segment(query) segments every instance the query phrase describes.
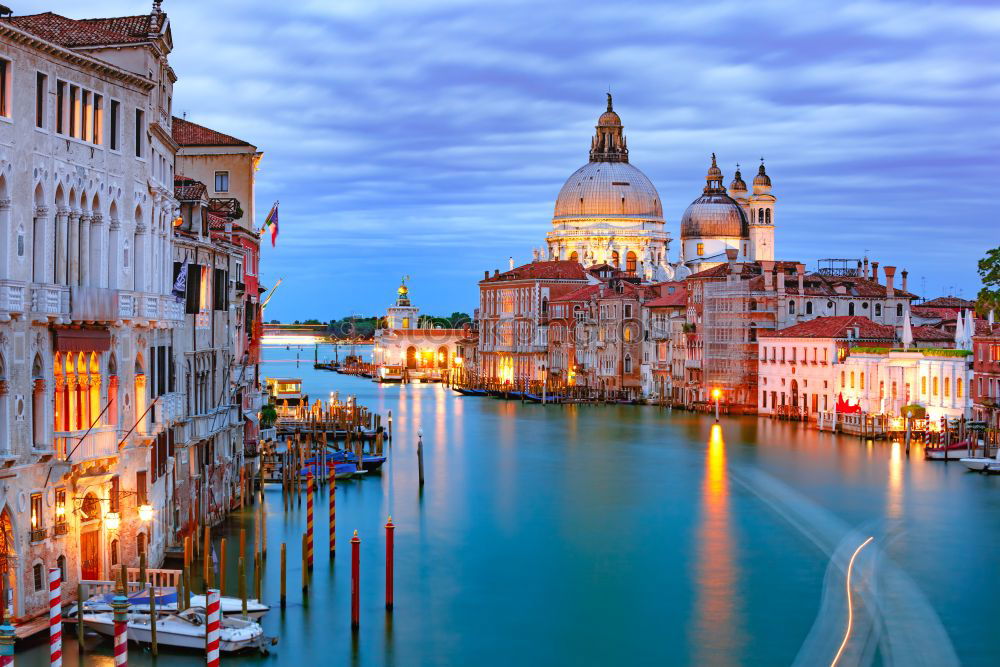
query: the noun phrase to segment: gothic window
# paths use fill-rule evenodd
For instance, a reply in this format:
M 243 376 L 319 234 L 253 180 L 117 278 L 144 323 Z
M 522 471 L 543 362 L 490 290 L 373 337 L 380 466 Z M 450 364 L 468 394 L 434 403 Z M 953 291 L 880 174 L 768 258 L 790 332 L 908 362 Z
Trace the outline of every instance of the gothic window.
M 813 312 L 813 304 L 811 301 L 807 301 L 805 305 L 805 311 L 807 315 L 811 315 Z
M 624 358 L 624 373 L 632 373 L 632 359 L 630 355 L 626 355 Z
M 795 314 L 795 302 L 793 301 L 789 301 L 788 306 L 788 312 L 791 316 Z
M 852 301 L 848 306 L 848 315 L 850 316 L 854 316 L 855 314 L 855 305 Z
M 19 258 L 23 258 L 25 253 L 25 233 L 23 225 L 19 225 L 17 231 L 17 238 L 16 242 L 17 246 L 17 255 Z
M 758 210 L 758 220 L 760 224 L 764 224 L 765 218 L 765 214 L 763 209 Z

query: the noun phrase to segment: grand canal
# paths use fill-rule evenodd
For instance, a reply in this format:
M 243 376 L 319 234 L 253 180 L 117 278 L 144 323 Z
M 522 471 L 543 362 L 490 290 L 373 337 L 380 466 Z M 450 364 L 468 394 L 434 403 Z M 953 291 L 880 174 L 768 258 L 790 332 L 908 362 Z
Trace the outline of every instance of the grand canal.
M 956 659 L 967 665 L 1000 664 L 996 628 L 1000 589 L 996 575 L 1000 528 L 1000 479 L 965 472 L 958 464 L 925 463 L 917 447 L 908 459 L 898 444 L 862 442 L 757 418 L 724 418 L 716 431 L 709 417 L 647 407 L 619 406 L 544 406 L 460 396 L 440 385 L 386 386 L 312 369 L 312 347 L 301 351 L 269 348 L 262 375 L 302 377 L 311 398 L 351 394 L 380 413 L 393 412 L 391 456 L 381 475 L 337 484 L 339 554 L 334 565 L 326 557 L 324 511 L 317 512 L 317 559 L 308 602 L 300 594 L 299 540 L 304 526 L 305 503 L 285 514 L 279 487 L 267 488 L 268 555 L 263 597 L 276 608 L 263 619 L 266 631 L 281 638 L 272 656 L 224 659 L 232 664 L 487 665 L 534 664 L 828 664 L 848 620 L 839 596 L 844 574 L 827 566 L 872 535 L 870 566 L 858 576 L 879 576 L 875 594 L 864 601 L 874 622 L 866 625 L 860 612 L 857 632 L 869 635 L 850 644 L 877 663 L 910 664 L 915 655 L 933 664 Z M 361 538 L 361 628 L 355 640 L 350 632 L 350 538 L 356 528 Z M 384 611 L 384 525 L 389 514 L 396 525 L 395 611 L 390 618 Z M 279 545 L 284 540 L 289 550 L 289 606 L 278 612 Z M 250 514 L 234 516 L 215 536 L 227 535 L 234 545 L 240 526 L 250 527 Z M 417 487 L 417 430 L 423 431 L 426 483 Z M 203 657 L 169 654 L 159 659 L 169 664 L 203 664 Z M 107 644 L 85 658 L 88 664 L 112 664 Z M 19 664 L 47 664 L 45 648 L 19 658 Z M 133 648 L 131 664 L 150 664 L 149 656 Z M 75 645 L 67 641 L 66 665 L 78 662 Z M 325 509 L 325 489 L 316 500 Z

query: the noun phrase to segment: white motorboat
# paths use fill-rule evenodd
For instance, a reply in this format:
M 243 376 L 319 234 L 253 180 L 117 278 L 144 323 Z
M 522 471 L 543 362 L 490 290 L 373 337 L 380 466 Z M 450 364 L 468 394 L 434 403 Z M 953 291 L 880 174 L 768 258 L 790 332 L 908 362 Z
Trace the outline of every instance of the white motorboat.
M 157 588 L 156 611 L 178 612 L 176 589 L 171 587 Z M 110 612 L 112 608 L 110 603 L 116 595 L 109 593 L 92 596 L 84 602 L 84 614 Z M 149 613 L 149 597 L 148 588 L 128 594 L 128 598 L 132 611 L 138 613 Z M 220 608 L 224 616 L 242 616 L 242 599 L 223 595 L 220 599 Z M 247 608 L 247 619 L 256 621 L 263 617 L 271 608 L 256 599 L 248 599 Z M 207 604 L 205 595 L 192 594 L 190 599 L 191 607 L 204 608 Z M 64 617 L 67 621 L 76 617 L 77 608 L 74 604 L 67 607 Z
M 981 472 L 1000 472 L 1000 450 L 999 448 L 996 457 L 971 457 L 959 459 L 961 463 L 966 466 L 969 470 Z
M 206 639 L 205 614 L 204 609 L 193 608 L 177 613 L 156 613 L 157 645 L 204 651 Z M 266 637 L 261 626 L 256 622 L 225 615 L 221 620 L 220 635 L 220 651 L 224 653 L 234 653 L 252 650 L 258 650 L 264 653 L 268 652 L 268 647 L 276 643 L 276 639 Z M 128 616 L 128 640 L 144 644 L 152 643 L 151 614 L 131 612 Z M 114 637 L 114 621 L 112 612 L 84 613 L 83 620 L 85 625 L 103 636 Z
M 963 458 L 978 458 L 982 457 L 983 449 L 977 445 L 973 445 L 970 441 L 965 441 L 960 443 L 956 443 L 946 446 L 924 446 L 924 455 L 926 460 L 949 460 L 953 461 Z

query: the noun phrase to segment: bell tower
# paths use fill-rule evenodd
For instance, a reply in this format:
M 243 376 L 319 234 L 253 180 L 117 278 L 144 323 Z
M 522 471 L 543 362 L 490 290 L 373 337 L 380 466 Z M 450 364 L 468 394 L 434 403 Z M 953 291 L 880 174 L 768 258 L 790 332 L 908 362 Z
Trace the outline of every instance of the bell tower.
M 749 199 L 749 206 L 750 256 L 753 261 L 773 261 L 775 256 L 774 241 L 774 211 L 776 198 L 771 192 L 771 180 L 765 169 L 764 162 L 762 157 L 758 172 L 753 181 L 753 193 Z

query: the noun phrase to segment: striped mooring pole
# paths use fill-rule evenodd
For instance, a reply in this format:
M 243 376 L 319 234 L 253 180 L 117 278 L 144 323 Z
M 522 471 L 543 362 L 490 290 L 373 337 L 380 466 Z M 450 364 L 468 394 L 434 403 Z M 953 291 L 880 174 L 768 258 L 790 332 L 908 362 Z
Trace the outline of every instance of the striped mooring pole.
M 49 568 L 49 602 L 50 648 L 50 664 L 54 667 L 62 667 L 62 625 L 61 602 L 61 574 L 59 568 Z
M 127 633 L 128 613 L 130 605 L 126 596 L 123 582 L 122 587 L 114 598 L 111 604 L 113 610 L 114 632 L 114 663 L 116 667 L 125 667 L 128 663 L 128 656 Z
M 386 610 L 392 612 L 394 603 L 394 533 L 395 528 L 390 515 L 385 526 L 386 536 L 386 565 L 385 604 Z
M 336 491 L 336 485 L 335 466 L 331 466 L 329 471 L 329 551 L 331 558 L 335 556 L 336 550 L 336 530 L 335 525 L 336 509 L 335 505 Z
M 306 556 L 308 568 L 312 571 L 314 550 L 313 542 L 314 520 L 314 478 L 312 472 L 309 472 L 307 476 L 307 542 L 306 547 L 307 551 Z
M 15 632 L 15 628 L 4 620 L 0 627 L 0 667 L 7 667 L 14 664 L 14 654 Z
M 208 589 L 207 594 L 206 631 L 206 651 L 207 667 L 218 667 L 220 663 L 220 592 L 216 589 Z
M 357 631 L 359 627 L 360 621 L 359 588 L 360 564 L 360 539 L 356 529 L 351 540 L 352 550 L 352 566 L 351 589 L 351 622 L 352 630 Z

